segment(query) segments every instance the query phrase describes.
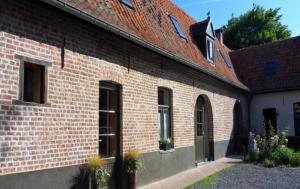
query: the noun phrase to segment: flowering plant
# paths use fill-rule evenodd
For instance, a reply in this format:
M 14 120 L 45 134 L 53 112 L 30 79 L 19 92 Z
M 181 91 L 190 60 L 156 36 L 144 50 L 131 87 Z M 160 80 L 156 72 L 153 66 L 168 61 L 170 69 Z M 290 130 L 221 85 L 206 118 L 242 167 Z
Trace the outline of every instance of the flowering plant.
M 127 172 L 130 173 L 134 173 L 139 170 L 142 166 L 141 157 L 140 152 L 136 149 L 130 149 L 126 155 L 125 158 L 125 164 L 127 168 Z
M 106 182 L 110 175 L 107 170 L 104 166 L 105 162 L 101 156 L 93 156 L 89 158 L 88 157 L 88 162 L 87 166 L 90 173 L 91 178 L 99 185 L 101 182 L 104 183 Z

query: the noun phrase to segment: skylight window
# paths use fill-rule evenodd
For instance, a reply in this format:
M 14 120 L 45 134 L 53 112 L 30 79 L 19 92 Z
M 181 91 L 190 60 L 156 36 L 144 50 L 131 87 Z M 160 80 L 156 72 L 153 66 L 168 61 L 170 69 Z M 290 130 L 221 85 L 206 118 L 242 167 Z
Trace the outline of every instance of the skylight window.
M 131 8 L 133 8 L 133 4 L 132 0 L 120 0 L 122 3 L 130 7 Z
M 231 64 L 224 54 L 222 54 L 224 53 L 219 50 L 219 52 L 224 63 L 230 68 L 231 68 Z
M 275 60 L 271 60 L 264 63 L 264 75 L 270 76 L 276 74 L 279 62 L 277 59 L 273 59 Z
M 170 18 L 174 27 L 175 27 L 176 31 L 180 37 L 186 39 L 184 32 L 182 28 L 177 20 L 174 16 L 170 15 L 169 16 Z

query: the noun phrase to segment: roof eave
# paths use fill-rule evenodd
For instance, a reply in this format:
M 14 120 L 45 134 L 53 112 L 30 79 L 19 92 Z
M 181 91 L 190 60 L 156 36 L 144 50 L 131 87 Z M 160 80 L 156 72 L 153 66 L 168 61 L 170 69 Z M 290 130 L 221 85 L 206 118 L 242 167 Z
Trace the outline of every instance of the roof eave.
M 193 62 L 180 57 L 167 51 L 152 44 L 147 41 L 132 34 L 116 26 L 94 17 L 89 14 L 86 13 L 60 0 L 40 0 L 43 2 L 50 5 L 55 7 L 63 11 L 71 14 L 79 18 L 91 23 L 95 25 L 111 32 L 126 39 L 153 51 L 166 57 L 176 61 L 182 64 L 202 72 L 216 79 L 232 86 L 236 88 L 240 89 L 244 91 L 251 91 L 245 86 L 240 86 L 229 80 L 207 70 L 200 66 L 200 65 Z

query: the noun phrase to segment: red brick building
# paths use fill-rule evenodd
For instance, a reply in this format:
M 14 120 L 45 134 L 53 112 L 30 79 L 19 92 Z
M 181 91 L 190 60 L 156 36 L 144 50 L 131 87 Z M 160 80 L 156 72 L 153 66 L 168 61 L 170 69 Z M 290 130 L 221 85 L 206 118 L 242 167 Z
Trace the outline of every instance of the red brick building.
M 198 23 L 169 0 L 122 0 L 118 1 L 106 0 L 30 0 L 26 1 L 2 0 L 0 8 L 0 176 L 1 188 L 82 188 L 85 183 L 76 177 L 80 172 L 80 168 L 90 156 L 100 154 L 108 159 L 113 175 L 109 183 L 111 188 L 123 188 L 122 157 L 131 148 L 136 148 L 142 152 L 143 169 L 137 175 L 138 186 L 144 185 L 194 167 L 197 163 L 217 159 L 241 150 L 241 137 L 249 128 L 249 104 L 250 89 L 239 80 L 231 61 L 234 60 L 234 65 L 240 63 L 222 42 L 222 31 L 214 30 L 211 18 Z M 158 141 L 171 139 L 171 149 L 164 149 Z

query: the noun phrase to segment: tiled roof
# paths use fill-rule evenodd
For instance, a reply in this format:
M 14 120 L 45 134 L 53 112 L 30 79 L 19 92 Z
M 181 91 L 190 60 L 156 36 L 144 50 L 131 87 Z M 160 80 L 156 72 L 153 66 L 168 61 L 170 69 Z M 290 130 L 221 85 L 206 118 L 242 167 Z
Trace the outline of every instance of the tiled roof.
M 118 0 L 58 0 L 56 1 L 65 3 L 69 6 L 77 9 L 97 19 L 110 24 L 132 35 L 142 39 L 155 46 L 183 59 L 194 63 L 210 73 L 243 89 L 247 89 L 238 79 L 233 69 L 226 66 L 219 55 L 216 58 L 216 62 L 215 66 L 210 65 L 203 54 L 193 40 L 190 31 L 190 27 L 197 22 L 182 10 L 172 3 L 171 0 L 133 0 L 134 9 L 133 9 L 125 5 Z M 186 41 L 179 37 L 169 18 L 169 13 L 176 18 L 182 27 L 187 39 Z M 223 47 L 217 39 L 216 41 L 216 47 L 229 57 L 228 53 L 229 49 L 224 46 Z
M 289 39 L 280 41 L 247 48 L 231 52 L 230 55 L 234 64 L 234 66 L 241 80 L 245 85 L 249 87 L 252 92 L 265 92 L 277 90 L 285 90 L 300 89 L 300 37 L 295 37 Z

